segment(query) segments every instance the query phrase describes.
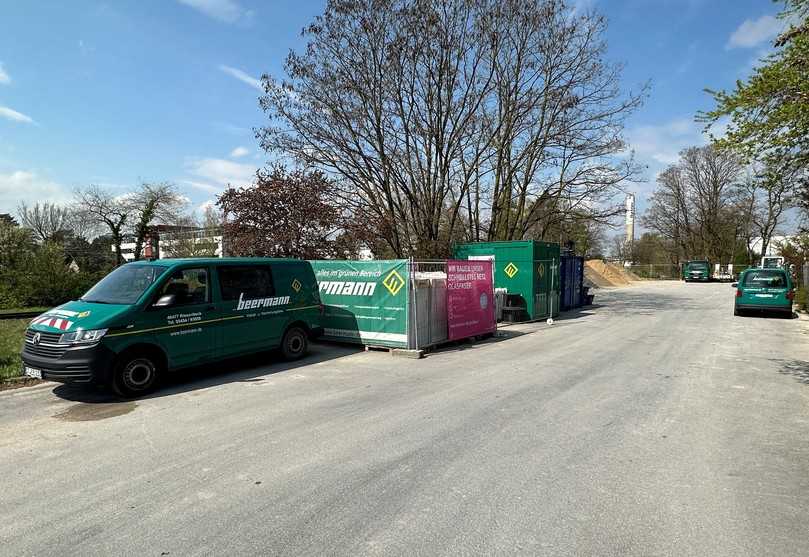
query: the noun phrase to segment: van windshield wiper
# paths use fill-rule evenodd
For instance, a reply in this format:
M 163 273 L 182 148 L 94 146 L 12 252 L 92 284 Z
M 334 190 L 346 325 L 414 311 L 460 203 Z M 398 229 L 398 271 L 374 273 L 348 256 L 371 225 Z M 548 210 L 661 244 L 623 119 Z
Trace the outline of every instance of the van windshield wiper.
M 111 302 L 102 301 L 98 300 L 90 300 L 82 298 L 79 298 L 79 302 L 80 301 L 88 303 L 109 304 L 111 304 Z

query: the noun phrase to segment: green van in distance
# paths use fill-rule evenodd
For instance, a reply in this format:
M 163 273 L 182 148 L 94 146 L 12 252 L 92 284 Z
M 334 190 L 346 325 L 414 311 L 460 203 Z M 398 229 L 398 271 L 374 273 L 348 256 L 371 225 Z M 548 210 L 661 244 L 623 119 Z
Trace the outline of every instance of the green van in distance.
M 91 383 L 107 385 L 121 396 L 134 397 L 150 392 L 164 372 L 218 360 L 279 348 L 285 359 L 294 360 L 306 355 L 309 340 L 322 334 L 321 318 L 322 310 L 316 279 L 307 261 L 263 258 L 210 258 L 206 259 L 169 259 L 133 262 L 120 266 L 95 285 L 81 298 L 48 311 L 33 320 L 26 331 L 22 354 L 23 372 L 29 376 L 67 383 Z
M 708 282 L 712 279 L 710 264 L 707 260 L 688 260 L 683 266 L 683 279 L 687 282 L 693 281 Z

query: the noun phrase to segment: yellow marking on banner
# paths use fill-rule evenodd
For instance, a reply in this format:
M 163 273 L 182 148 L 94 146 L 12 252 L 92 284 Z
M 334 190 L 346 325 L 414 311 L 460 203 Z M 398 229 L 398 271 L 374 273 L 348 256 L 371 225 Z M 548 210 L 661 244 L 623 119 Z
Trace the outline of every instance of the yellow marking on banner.
M 399 274 L 396 270 L 392 270 L 383 281 L 382 283 L 391 294 L 395 296 L 401 289 L 405 285 L 405 281 Z

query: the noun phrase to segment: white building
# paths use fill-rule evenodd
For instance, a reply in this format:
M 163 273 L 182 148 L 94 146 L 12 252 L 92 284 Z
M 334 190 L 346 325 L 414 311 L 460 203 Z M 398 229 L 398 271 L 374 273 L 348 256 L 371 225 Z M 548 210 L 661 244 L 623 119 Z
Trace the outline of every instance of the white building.
M 141 258 L 145 259 L 178 257 L 190 255 L 194 256 L 195 247 L 199 247 L 200 255 L 210 256 L 210 253 L 204 253 L 211 244 L 215 245 L 213 257 L 223 257 L 223 237 L 220 229 L 157 225 L 144 239 L 141 251 Z M 126 237 L 121 245 L 122 258 L 127 262 L 135 260 L 135 237 Z M 110 248 L 115 253 L 115 246 Z
M 750 245 L 750 250 L 762 256 L 781 256 L 780 247 L 783 243 L 792 239 L 792 236 L 782 236 L 780 235 L 771 237 L 767 249 L 767 253 L 761 253 L 763 241 L 760 237 L 752 239 Z

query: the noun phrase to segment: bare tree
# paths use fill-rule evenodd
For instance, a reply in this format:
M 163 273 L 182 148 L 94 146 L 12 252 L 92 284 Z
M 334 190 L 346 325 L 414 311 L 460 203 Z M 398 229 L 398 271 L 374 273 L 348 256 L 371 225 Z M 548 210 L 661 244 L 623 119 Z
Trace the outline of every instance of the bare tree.
M 135 240 L 134 256 L 135 260 L 140 260 L 144 241 L 149 234 L 151 226 L 156 222 L 164 224 L 175 223 L 180 217 L 180 213 L 184 203 L 183 199 L 178 194 L 175 185 L 168 183 L 160 183 L 154 184 L 142 183 L 138 191 L 128 198 L 127 202 L 134 219 L 133 233 Z
M 65 206 L 61 206 L 47 202 L 37 203 L 30 207 L 24 202 L 18 205 L 18 213 L 22 226 L 31 229 L 34 239 L 39 242 L 47 242 L 57 239 L 70 228 L 70 209 Z
M 533 229 L 542 236 L 567 210 L 606 220 L 615 209 L 608 203 L 622 181 L 634 176 L 636 169 L 631 157 L 618 160 L 613 156 L 625 148 L 621 137 L 624 121 L 641 103 L 641 95 L 623 95 L 619 89 L 620 69 L 603 61 L 605 20 L 593 14 L 572 18 L 566 1 L 552 0 L 525 3 L 514 0 L 333 0 L 315 22 L 303 31 L 309 42 L 304 52 L 290 54 L 286 64 L 287 82 L 263 76 L 266 94 L 260 101 L 270 121 L 257 135 L 264 149 L 325 171 L 337 181 L 339 200 L 385 240 L 395 255 L 444 255 L 453 238 L 482 239 L 523 238 Z
M 122 196 L 115 196 L 110 192 L 97 185 L 90 185 L 82 189 L 76 190 L 75 195 L 78 210 L 82 211 L 88 220 L 109 231 L 116 258 L 115 265 L 120 264 L 123 260 L 121 245 L 125 231 L 125 226 L 129 217 L 131 207 L 128 201 Z
M 686 148 L 680 154 L 680 161 L 664 170 L 658 177 L 658 187 L 651 195 L 648 208 L 642 219 L 644 226 L 660 234 L 676 251 L 676 260 L 699 258 L 705 258 L 715 261 L 731 261 L 736 252 L 738 236 L 743 233 L 747 210 L 738 203 L 739 179 L 742 168 L 739 160 L 731 153 L 720 151 L 711 146 Z
M 761 255 L 766 254 L 771 240 L 782 220 L 782 216 L 787 209 L 794 205 L 794 191 L 797 180 L 794 172 L 784 172 L 780 169 L 765 166 L 757 172 L 749 172 L 744 183 L 744 191 L 749 212 L 752 228 L 761 240 Z

